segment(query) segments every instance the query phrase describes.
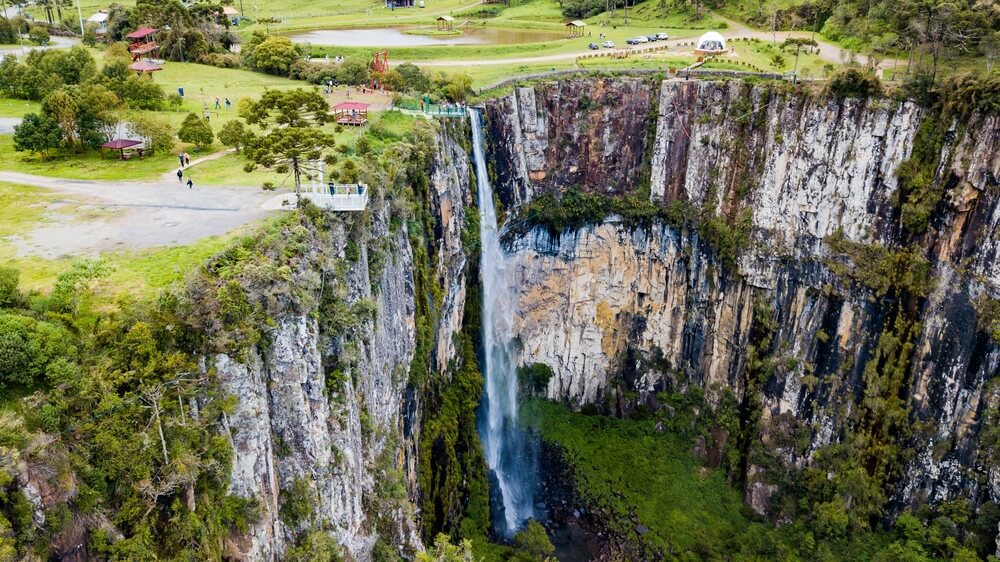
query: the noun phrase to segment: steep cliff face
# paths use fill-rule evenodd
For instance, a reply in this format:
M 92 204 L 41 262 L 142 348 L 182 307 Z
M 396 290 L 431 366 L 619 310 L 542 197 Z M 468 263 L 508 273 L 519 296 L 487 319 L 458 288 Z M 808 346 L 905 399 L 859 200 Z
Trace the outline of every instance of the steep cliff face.
M 609 119 L 603 134 L 563 148 L 574 155 L 561 154 L 544 143 L 562 133 L 553 122 L 589 121 L 594 113 L 581 97 L 609 87 L 601 80 L 520 89 L 489 107 L 499 190 L 514 207 L 545 191 L 577 188 L 585 191 L 646 193 L 664 207 L 682 202 L 700 218 L 677 225 L 636 226 L 614 221 L 557 234 L 540 227 L 511 242 L 510 251 L 519 292 L 521 363 L 546 362 L 555 372 L 546 393 L 575 407 L 592 403 L 622 414 L 639 405 L 656 407 L 658 391 L 700 388 L 716 406 L 730 394 L 755 430 L 745 472 L 747 501 L 760 513 L 769 512 L 781 471 L 812 466 L 820 449 L 840 442 L 899 401 L 907 427 L 897 436 L 912 453 L 892 475 L 892 506 L 970 497 L 977 503 L 1000 500 L 1000 475 L 991 455 L 995 444 L 982 441 L 983 419 L 996 411 L 996 392 L 989 384 L 1000 368 L 1000 347 L 985 327 L 994 321 L 983 305 L 1000 294 L 996 255 L 1000 167 L 1000 120 L 994 115 L 941 123 L 931 189 L 936 190 L 926 228 L 907 227 L 906 205 L 915 197 L 897 176 L 915 146 L 926 141 L 928 119 L 940 118 L 908 102 L 825 99 L 739 83 L 667 81 L 654 85 L 630 82 L 632 90 L 655 89 L 657 102 L 638 96 L 602 113 Z M 602 157 L 629 143 L 648 159 L 648 169 L 630 160 L 632 176 L 625 182 L 612 171 L 582 179 L 568 171 L 603 167 Z M 731 263 L 701 227 L 708 220 L 746 231 Z M 529 118 L 557 96 L 562 106 L 557 119 Z M 765 379 L 748 364 L 750 356 L 767 358 Z M 760 395 L 761 404 L 752 408 L 748 394 Z M 927 273 L 927 285 L 914 281 Z
M 647 129 L 654 93 L 649 83 L 638 79 L 625 78 L 614 80 L 578 81 L 557 82 L 539 91 L 529 88 L 519 88 L 511 95 L 487 105 L 488 139 L 488 160 L 494 165 L 499 187 L 497 194 L 506 206 L 515 206 L 532 199 L 537 192 L 548 189 L 577 186 L 597 191 L 620 194 L 636 189 L 640 181 L 647 141 Z
M 370 223 L 359 226 L 350 220 L 335 222 L 325 248 L 307 253 L 296 275 L 311 280 L 300 285 L 299 305 L 282 307 L 267 335 L 268 344 L 247 351 L 242 357 L 220 354 L 208 359 L 208 368 L 215 371 L 225 392 L 238 398 L 235 411 L 226 422 L 235 453 L 230 492 L 258 500 L 260 517 L 246 533 L 232 537 L 228 548 L 233 558 L 258 561 L 280 560 L 302 530 L 321 527 L 329 530 L 351 560 L 368 560 L 378 539 L 403 552 L 422 549 L 414 511 L 405 503 L 382 501 L 378 489 L 401 473 L 412 502 L 418 498 L 416 471 L 422 408 L 418 391 L 409 385 L 410 366 L 416 350 L 417 296 L 414 283 L 414 255 L 407 227 L 391 220 L 389 201 L 376 198 L 372 202 Z M 444 303 L 430 360 L 446 366 L 455 353 L 451 336 L 459 330 L 464 300 L 464 257 L 460 235 L 468 183 L 467 159 L 453 132 L 444 128 L 435 140 L 429 208 L 438 227 L 433 244 L 437 248 L 434 274 L 444 291 Z M 289 518 L 285 504 L 304 499 L 311 508 L 309 517 Z

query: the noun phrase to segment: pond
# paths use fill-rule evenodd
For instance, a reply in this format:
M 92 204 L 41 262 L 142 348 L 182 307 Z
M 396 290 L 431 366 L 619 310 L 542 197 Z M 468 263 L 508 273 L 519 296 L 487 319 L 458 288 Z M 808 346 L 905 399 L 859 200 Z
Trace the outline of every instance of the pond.
M 295 42 L 323 46 L 376 47 L 409 47 L 451 45 L 517 44 L 550 41 L 564 38 L 565 34 L 561 32 L 510 29 L 478 26 L 458 27 L 462 34 L 454 35 L 427 35 L 436 31 L 434 27 L 361 28 L 353 29 L 340 29 L 318 30 L 289 34 L 290 38 Z

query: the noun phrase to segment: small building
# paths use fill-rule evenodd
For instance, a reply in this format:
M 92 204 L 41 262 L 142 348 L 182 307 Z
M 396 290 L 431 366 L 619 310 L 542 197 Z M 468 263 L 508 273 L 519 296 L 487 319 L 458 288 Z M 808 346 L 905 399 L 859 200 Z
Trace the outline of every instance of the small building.
M 158 49 L 154 36 L 158 30 L 153 28 L 144 26 L 127 35 L 126 38 L 130 43 L 128 48 L 133 57 L 134 62 L 146 57 Z
M 695 52 L 699 55 L 713 55 L 727 52 L 726 42 L 725 38 L 717 32 L 711 31 L 704 34 L 698 39 Z
M 152 73 L 163 70 L 162 65 L 149 60 L 140 60 L 129 65 L 128 69 L 136 72 L 140 75 L 147 74 L 151 76 Z
M 96 35 L 105 35 L 107 32 L 107 28 L 109 17 L 109 13 L 105 10 L 100 10 L 89 17 L 86 21 L 88 24 L 92 24 L 95 28 Z
M 231 25 L 238 26 L 242 18 L 242 16 L 236 8 L 232 6 L 223 6 L 222 9 L 223 17 L 229 19 Z
M 410 8 L 414 7 L 415 0 L 385 0 L 385 7 L 390 9 L 401 8 Z
M 437 29 L 441 31 L 452 31 L 454 28 L 454 18 L 450 16 L 445 15 L 437 18 Z
M 568 38 L 583 37 L 586 24 L 581 20 L 575 20 L 566 24 Z
M 104 149 L 115 151 L 119 151 L 121 161 L 129 158 L 133 152 L 137 153 L 140 158 L 143 156 L 144 150 L 142 141 L 118 138 L 107 142 L 99 146 L 101 159 L 104 159 Z
M 338 104 L 333 107 L 336 123 L 343 125 L 356 126 L 361 126 L 366 124 L 368 120 L 368 109 L 370 104 L 360 102 L 346 101 Z

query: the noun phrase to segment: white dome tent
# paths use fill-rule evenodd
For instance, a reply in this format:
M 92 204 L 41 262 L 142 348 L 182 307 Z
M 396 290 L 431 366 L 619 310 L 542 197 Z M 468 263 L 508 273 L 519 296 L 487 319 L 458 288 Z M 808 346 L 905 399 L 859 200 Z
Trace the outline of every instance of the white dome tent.
M 727 51 L 726 42 L 725 38 L 717 32 L 711 31 L 701 36 L 698 40 L 696 50 L 697 54 L 709 55 L 723 53 Z

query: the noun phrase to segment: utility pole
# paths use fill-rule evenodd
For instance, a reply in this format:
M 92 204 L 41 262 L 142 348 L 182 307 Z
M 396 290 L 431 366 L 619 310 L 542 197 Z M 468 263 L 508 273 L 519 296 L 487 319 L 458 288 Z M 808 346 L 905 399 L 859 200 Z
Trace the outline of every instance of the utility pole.
M 81 38 L 84 34 L 84 22 L 82 17 L 82 13 L 81 0 L 77 0 L 78 15 L 79 19 L 80 26 L 80 30 Z

